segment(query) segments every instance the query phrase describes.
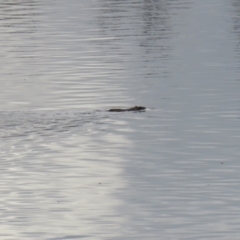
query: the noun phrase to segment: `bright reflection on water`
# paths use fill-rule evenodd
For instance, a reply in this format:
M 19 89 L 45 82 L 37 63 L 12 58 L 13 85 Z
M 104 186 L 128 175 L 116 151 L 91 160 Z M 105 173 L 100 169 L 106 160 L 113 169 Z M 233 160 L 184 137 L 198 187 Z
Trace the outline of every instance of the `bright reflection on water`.
M 8 240 L 23 239 L 144 239 L 239 239 L 240 159 L 239 141 L 240 137 L 239 105 L 240 23 L 240 5 L 238 1 L 212 0 L 195 1 L 191 0 L 177 1 L 170 0 L 118 1 L 105 0 L 77 1 L 22 1 L 6 0 L 0 2 L 0 70 L 0 160 L 0 197 L 0 238 Z M 149 107 L 144 113 L 108 113 L 107 109 L 113 107 L 130 107 L 136 105 Z

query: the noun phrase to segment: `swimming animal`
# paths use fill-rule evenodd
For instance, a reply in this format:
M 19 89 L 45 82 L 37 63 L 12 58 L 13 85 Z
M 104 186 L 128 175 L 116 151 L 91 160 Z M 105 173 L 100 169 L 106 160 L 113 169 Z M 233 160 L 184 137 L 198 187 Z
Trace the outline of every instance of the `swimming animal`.
M 128 112 L 126 111 L 140 112 L 145 111 L 146 108 L 142 106 L 135 106 L 135 107 L 125 109 L 119 108 L 115 108 L 107 110 L 110 112 Z

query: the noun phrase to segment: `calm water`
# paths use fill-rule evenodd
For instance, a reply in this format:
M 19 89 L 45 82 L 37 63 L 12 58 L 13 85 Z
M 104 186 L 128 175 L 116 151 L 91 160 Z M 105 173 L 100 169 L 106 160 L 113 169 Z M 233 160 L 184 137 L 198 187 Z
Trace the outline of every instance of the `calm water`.
M 238 0 L 185 0 L 181 1 L 167 0 L 151 0 L 115 1 L 111 0 L 67 1 L 6 0 L 0 2 L 0 142 L 0 239 L 21 240 L 116 239 L 120 240 L 159 239 L 169 240 L 188 239 L 239 239 L 240 211 L 240 94 L 240 5 Z M 137 105 L 147 106 L 147 111 L 142 113 L 108 113 L 107 109 L 113 107 L 131 107 Z

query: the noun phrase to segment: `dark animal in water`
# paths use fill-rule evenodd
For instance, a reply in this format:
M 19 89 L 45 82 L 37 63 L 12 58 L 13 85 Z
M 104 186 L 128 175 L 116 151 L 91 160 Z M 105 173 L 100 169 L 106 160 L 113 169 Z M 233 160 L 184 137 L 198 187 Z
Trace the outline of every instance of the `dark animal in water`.
M 136 106 L 134 107 L 125 109 L 117 108 L 110 109 L 107 111 L 112 112 L 125 112 L 129 111 L 140 112 L 144 111 L 146 108 L 141 106 Z

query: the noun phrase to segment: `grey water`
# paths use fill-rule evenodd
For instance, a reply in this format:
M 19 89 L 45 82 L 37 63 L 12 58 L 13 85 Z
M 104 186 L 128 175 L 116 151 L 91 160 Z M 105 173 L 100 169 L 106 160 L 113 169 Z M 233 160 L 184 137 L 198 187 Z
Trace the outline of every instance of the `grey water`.
M 181 1 L 167 0 L 147 0 L 115 1 L 111 0 L 67 1 L 5 0 L 0 2 L 0 187 L 0 238 L 8 240 L 34 239 L 47 240 L 89 239 L 93 240 L 106 239 L 157 239 L 171 240 L 186 239 L 240 239 L 240 93 L 240 5 L 238 0 L 185 0 Z M 108 109 L 114 107 L 131 107 L 141 105 L 147 107 L 145 112 L 109 113 Z

